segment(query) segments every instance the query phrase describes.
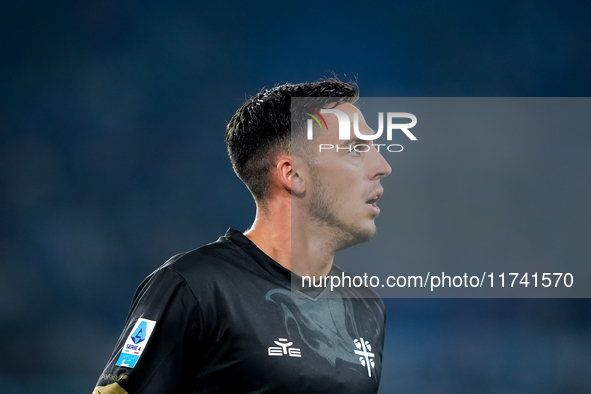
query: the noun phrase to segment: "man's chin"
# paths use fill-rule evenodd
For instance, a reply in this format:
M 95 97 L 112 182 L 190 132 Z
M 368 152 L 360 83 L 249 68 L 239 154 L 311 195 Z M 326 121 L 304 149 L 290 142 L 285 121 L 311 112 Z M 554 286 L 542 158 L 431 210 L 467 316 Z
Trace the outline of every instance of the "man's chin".
M 362 243 L 367 242 L 373 238 L 376 233 L 376 227 L 372 220 L 371 225 L 361 230 L 358 235 L 359 237 L 359 242 L 357 243 Z
M 368 242 L 375 235 L 376 231 L 375 225 L 372 220 L 371 225 L 365 226 L 355 227 L 349 228 L 344 232 L 341 245 L 340 250 L 362 243 Z

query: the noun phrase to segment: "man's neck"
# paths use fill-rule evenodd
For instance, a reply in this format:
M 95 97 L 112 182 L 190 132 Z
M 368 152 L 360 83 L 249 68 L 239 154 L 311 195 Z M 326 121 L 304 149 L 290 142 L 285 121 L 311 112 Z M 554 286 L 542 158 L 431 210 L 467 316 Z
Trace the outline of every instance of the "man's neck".
M 264 207 L 257 206 L 257 214 L 252 227 L 245 234 L 258 248 L 282 266 L 300 276 L 327 276 L 332 267 L 334 254 L 325 234 L 319 228 L 315 228 L 302 217 L 292 216 L 290 199 L 282 201 L 276 201 Z

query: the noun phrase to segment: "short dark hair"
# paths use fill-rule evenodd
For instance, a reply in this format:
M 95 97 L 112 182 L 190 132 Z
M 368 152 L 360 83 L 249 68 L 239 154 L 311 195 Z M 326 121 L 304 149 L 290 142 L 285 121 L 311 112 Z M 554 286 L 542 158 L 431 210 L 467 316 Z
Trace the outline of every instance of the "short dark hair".
M 306 97 L 317 98 L 305 106 L 318 110 L 330 102 L 336 105 L 348 102 L 355 102 L 359 95 L 358 85 L 353 82 L 346 83 L 334 78 L 308 83 L 292 84 L 288 83 L 269 89 L 265 89 L 248 100 L 236 113 L 229 122 L 226 131 L 226 141 L 229 155 L 235 172 L 248 188 L 257 202 L 264 203 L 268 198 L 272 176 L 271 169 L 273 161 L 278 154 L 291 154 L 291 121 L 292 117 L 291 108 L 291 97 Z M 303 130 L 305 119 L 297 127 Z

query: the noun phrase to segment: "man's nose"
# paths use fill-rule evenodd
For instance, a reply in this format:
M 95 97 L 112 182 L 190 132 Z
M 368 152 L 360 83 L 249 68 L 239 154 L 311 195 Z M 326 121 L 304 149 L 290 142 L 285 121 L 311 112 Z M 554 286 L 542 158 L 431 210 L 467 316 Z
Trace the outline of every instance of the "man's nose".
M 374 157 L 374 161 L 370 175 L 370 179 L 379 179 L 388 176 L 392 171 L 391 167 L 380 152 L 379 153 L 376 148 Z

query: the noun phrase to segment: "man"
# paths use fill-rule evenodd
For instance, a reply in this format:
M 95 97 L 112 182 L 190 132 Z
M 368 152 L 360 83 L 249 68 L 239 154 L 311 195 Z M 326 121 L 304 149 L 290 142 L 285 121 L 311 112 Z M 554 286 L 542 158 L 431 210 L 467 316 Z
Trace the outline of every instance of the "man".
M 291 286 L 291 277 L 310 276 L 343 275 L 333 263 L 334 254 L 339 250 L 371 238 L 375 232 L 374 220 L 379 211 L 375 203 L 382 194 L 380 179 L 390 174 L 391 168 L 374 148 L 362 153 L 351 148 L 357 141 L 338 141 L 338 117 L 325 115 L 327 129 L 316 128 L 317 138 L 309 142 L 305 137 L 305 111 L 290 108 L 292 97 L 307 97 L 306 107 L 316 111 L 326 108 L 341 110 L 349 115 L 358 114 L 360 132 L 373 133 L 353 104 L 359 95 L 356 86 L 330 79 L 324 81 L 294 85 L 288 84 L 260 92 L 239 109 L 228 125 L 226 133 L 229 155 L 236 172 L 252 193 L 258 208 L 254 224 L 245 234 L 231 229 L 215 243 L 173 257 L 144 281 L 136 292 L 124 331 L 97 385 L 94 393 L 376 393 L 379 384 L 385 320 L 383 302 L 369 289 L 343 288 L 330 292 L 328 288 L 309 286 Z M 318 142 L 336 144 L 346 147 L 336 152 L 318 152 Z

